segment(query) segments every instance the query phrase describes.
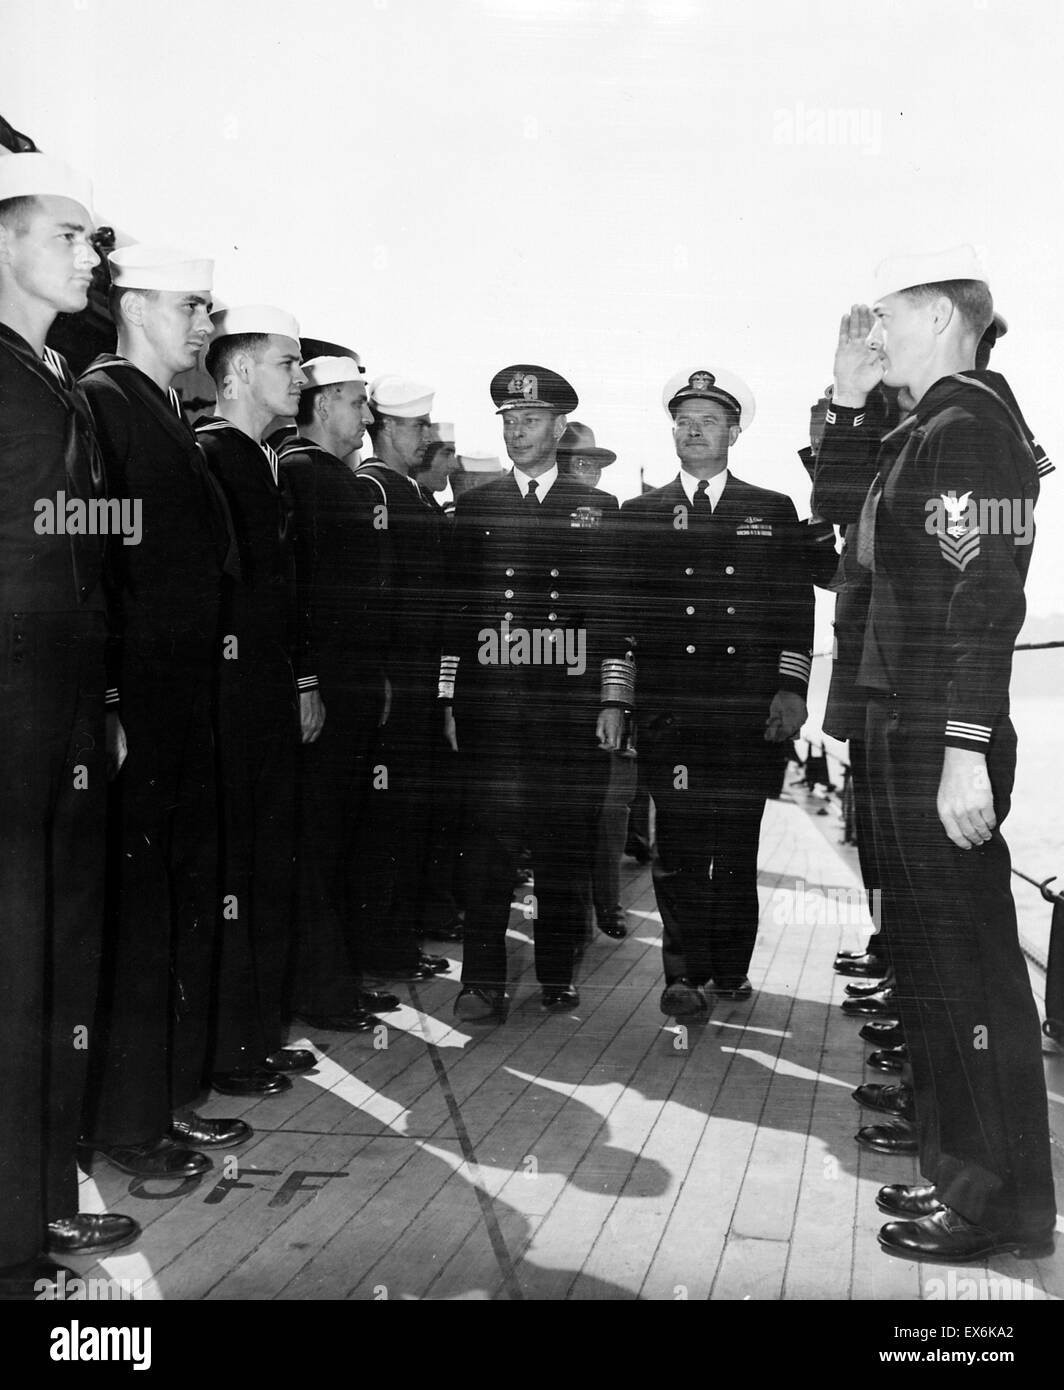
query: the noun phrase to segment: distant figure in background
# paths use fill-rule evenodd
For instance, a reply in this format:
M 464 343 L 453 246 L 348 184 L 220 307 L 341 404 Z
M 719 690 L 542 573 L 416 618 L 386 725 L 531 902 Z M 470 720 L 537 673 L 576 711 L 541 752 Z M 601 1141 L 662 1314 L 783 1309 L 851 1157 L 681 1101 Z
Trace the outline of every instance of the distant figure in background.
M 636 793 L 637 762 L 634 750 L 626 737 L 624 746 L 609 753 L 610 767 L 608 783 L 601 807 L 594 815 L 593 850 L 590 877 L 592 906 L 597 927 L 608 937 L 619 941 L 627 936 L 626 916 L 620 901 L 620 865 L 628 833 L 629 807 Z M 613 451 L 597 446 L 592 429 L 579 422 L 571 420 L 558 445 L 559 470 L 590 489 L 599 488 L 603 469 L 617 460 Z

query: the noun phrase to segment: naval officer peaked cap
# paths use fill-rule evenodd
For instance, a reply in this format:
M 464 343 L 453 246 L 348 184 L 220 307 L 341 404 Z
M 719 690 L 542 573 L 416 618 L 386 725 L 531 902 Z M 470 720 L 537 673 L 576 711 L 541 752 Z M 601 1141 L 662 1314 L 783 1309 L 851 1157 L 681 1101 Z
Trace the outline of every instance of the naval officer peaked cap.
M 91 181 L 65 162 L 37 152 L 0 155 L 0 201 L 39 196 L 52 196 L 70 199 L 91 212 L 93 196 Z
M 517 364 L 502 369 L 492 379 L 490 393 L 498 414 L 517 408 L 542 407 L 561 414 L 569 414 L 579 406 L 579 399 L 575 390 L 561 375 L 544 367 L 532 364 Z
M 395 374 L 385 374 L 375 379 L 371 385 L 369 394 L 372 407 L 380 414 L 403 419 L 414 419 L 430 414 L 436 390 L 429 386 Z
M 236 307 L 217 311 L 210 316 L 214 330 L 213 343 L 227 336 L 257 335 L 278 335 L 299 342 L 300 335 L 298 321 L 285 310 L 268 305 L 237 306 Z
M 303 390 L 310 390 L 333 384 L 339 384 L 351 381 L 362 383 L 364 379 L 358 363 L 346 356 L 321 356 L 302 363 L 302 371 L 306 378 Z
M 938 252 L 906 254 L 890 257 L 880 262 L 875 271 L 873 303 L 903 290 L 926 284 L 934 284 L 956 280 L 969 280 L 988 283 L 988 276 L 976 249 L 969 243 Z
M 714 400 L 723 403 L 736 413 L 740 429 L 745 431 L 754 420 L 756 404 L 752 391 L 738 375 L 719 368 L 714 370 L 700 367 L 692 371 L 684 370 L 671 377 L 663 389 L 662 402 L 667 414 L 672 416 L 674 407 L 688 400 L 697 399 Z
M 162 291 L 182 292 L 197 291 L 208 292 L 212 291 L 214 262 L 210 259 L 197 258 L 183 251 L 142 244 L 136 244 L 116 249 L 108 255 L 112 283 L 115 287 Z

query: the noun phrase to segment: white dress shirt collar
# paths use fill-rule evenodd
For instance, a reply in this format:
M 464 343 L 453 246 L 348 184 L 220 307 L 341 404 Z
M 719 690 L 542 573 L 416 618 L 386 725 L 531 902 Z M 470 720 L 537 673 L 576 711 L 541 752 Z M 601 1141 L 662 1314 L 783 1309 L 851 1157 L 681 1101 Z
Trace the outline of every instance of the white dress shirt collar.
M 709 498 L 711 509 L 715 510 L 729 477 L 729 473 L 726 467 L 709 480 L 704 494 Z M 685 469 L 681 469 L 679 477 L 684 490 L 690 502 L 694 503 L 697 488 L 700 480 Z
M 534 479 L 537 484 L 536 497 L 541 502 L 559 476 L 559 470 L 556 463 L 550 470 Z M 530 476 L 520 470 L 515 466 L 512 471 L 512 475 L 521 493 L 522 498 L 527 496 L 529 482 L 533 480 Z

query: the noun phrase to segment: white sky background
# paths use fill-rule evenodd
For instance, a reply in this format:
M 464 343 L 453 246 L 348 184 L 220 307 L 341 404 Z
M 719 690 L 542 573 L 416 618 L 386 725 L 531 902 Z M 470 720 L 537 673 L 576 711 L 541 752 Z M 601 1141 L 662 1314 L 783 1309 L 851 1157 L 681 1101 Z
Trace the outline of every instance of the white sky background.
M 1064 611 L 1064 421 L 1059 384 L 1064 284 L 1060 271 L 1061 47 L 1064 7 L 1050 0 L 477 0 L 43 0 L 3 0 L 0 111 L 44 149 L 82 165 L 94 178 L 99 216 L 128 234 L 216 256 L 216 291 L 228 302 L 274 302 L 293 309 L 307 333 L 356 346 L 372 374 L 396 369 L 438 386 L 435 417 L 456 422 L 459 450 L 504 450 L 486 387 L 496 369 L 522 359 L 557 368 L 578 388 L 580 418 L 620 457 L 603 482 L 623 498 L 637 492 L 639 465 L 656 485 L 677 471 L 660 391 L 673 371 L 722 366 L 743 374 L 757 395 L 758 417 L 731 457 L 748 480 L 789 492 L 807 515 L 809 488 L 795 452 L 805 441 L 809 404 L 829 380 L 839 313 L 868 294 L 871 270 L 886 253 L 973 241 L 986 247 L 996 300 L 1011 327 L 992 364 L 1008 375 L 1034 431 L 1062 468 L 1044 488 L 1028 598 L 1032 616 Z

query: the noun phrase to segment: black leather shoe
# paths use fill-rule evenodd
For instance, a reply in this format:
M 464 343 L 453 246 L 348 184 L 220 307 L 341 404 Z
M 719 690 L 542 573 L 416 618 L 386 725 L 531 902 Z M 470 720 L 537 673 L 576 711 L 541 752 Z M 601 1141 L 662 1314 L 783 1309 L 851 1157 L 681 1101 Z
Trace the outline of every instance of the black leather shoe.
M 908 1060 L 908 1052 L 905 1043 L 893 1047 L 874 1051 L 867 1058 L 868 1065 L 874 1069 L 883 1072 L 896 1074 L 901 1072 Z
M 1053 1254 L 1054 1242 L 1052 1231 L 1040 1236 L 1017 1236 L 995 1231 L 968 1221 L 950 1208 L 943 1206 L 933 1214 L 914 1220 L 890 1222 L 883 1226 L 878 1234 L 879 1244 L 886 1253 L 919 1262 L 950 1264 L 984 1260 L 991 1255 L 1006 1253 L 1023 1258 L 1038 1258 Z
M 397 1010 L 401 1007 L 401 1000 L 393 993 L 381 991 L 363 990 L 358 994 L 358 1008 L 369 1013 L 389 1012 Z
M 897 1020 L 898 1014 L 897 1007 L 894 1001 L 894 993 L 892 988 L 888 987 L 866 997 L 857 999 L 845 999 L 841 1005 L 842 1012 L 849 1017 L 867 1017 Z
M 572 986 L 560 986 L 556 987 L 542 987 L 542 1007 L 547 1010 L 565 1010 L 578 1007 L 580 1003 L 580 997 L 578 991 Z
M 884 957 L 868 952 L 863 953 L 839 953 L 835 959 L 834 970 L 841 975 L 854 977 L 879 978 L 886 974 L 889 965 Z
M 80 1213 L 74 1216 L 50 1222 L 46 1228 L 46 1249 L 49 1254 L 64 1256 L 86 1254 L 99 1254 L 129 1245 L 139 1237 L 141 1230 L 140 1224 L 128 1216 L 106 1213 L 96 1214 Z
M 504 1022 L 508 1014 L 510 999 L 505 992 L 473 987 L 463 987 L 455 1000 L 454 1013 L 461 1021 L 477 1023 L 489 1023 Z
M 163 1178 L 201 1175 L 211 1170 L 213 1163 L 209 1157 L 191 1148 L 176 1144 L 168 1135 L 154 1140 L 132 1145 L 105 1145 L 86 1143 L 82 1146 L 101 1155 L 121 1171 L 143 1178 Z
M 862 1026 L 858 1035 L 862 1040 L 881 1048 L 891 1048 L 905 1043 L 905 1035 L 899 1022 L 870 1021 Z
M 260 1063 L 261 1068 L 269 1073 L 290 1074 L 302 1074 L 313 1070 L 318 1065 L 318 1060 L 314 1053 L 306 1049 L 282 1048 L 268 1056 Z
M 192 1148 L 230 1147 L 249 1141 L 255 1132 L 246 1122 L 236 1118 L 210 1119 L 199 1115 L 192 1111 L 172 1116 L 169 1137 L 177 1143 Z
M 345 1014 L 310 1015 L 302 1013 L 298 1015 L 299 1019 L 313 1029 L 324 1031 L 343 1032 L 363 1032 L 370 1031 L 379 1025 L 384 1026 L 380 1019 L 360 1008 L 356 1008 Z
M 719 999 L 743 1001 L 750 999 L 753 993 L 752 983 L 747 976 L 740 981 L 734 982 L 726 982 L 716 981 L 713 986 L 714 992 Z
M 876 1204 L 880 1210 L 889 1215 L 906 1219 L 916 1219 L 931 1215 L 944 1207 L 937 1197 L 934 1185 L 919 1185 L 893 1184 L 880 1188 L 876 1198 Z
M 445 957 L 419 952 L 418 964 L 420 969 L 426 970 L 435 975 L 449 973 L 451 966 L 450 961 Z
M 855 1137 L 857 1144 L 861 1147 L 874 1152 L 890 1155 L 903 1155 L 916 1154 L 918 1150 L 917 1132 L 914 1124 L 906 1120 L 899 1118 L 876 1125 L 861 1127 Z
M 292 1083 L 288 1077 L 260 1066 L 256 1066 L 243 1069 L 236 1069 L 229 1072 L 211 1074 L 210 1083 L 211 1089 L 222 1094 L 245 1097 L 250 1096 L 274 1096 L 291 1089 Z
M 627 938 L 628 930 L 625 911 L 619 905 L 607 911 L 596 912 L 596 920 L 599 931 L 612 939 L 619 940 Z
M 683 977 L 667 985 L 661 997 L 659 1009 L 665 1016 L 680 1019 L 687 1018 L 702 1019 L 708 1017 L 709 1007 L 703 988 Z
M 852 1097 L 860 1107 L 911 1121 L 915 1121 L 915 1113 L 911 1088 L 905 1085 L 886 1085 L 878 1083 L 865 1083 L 854 1090 Z
M 880 992 L 891 984 L 889 977 L 881 980 L 872 980 L 861 983 L 850 983 L 845 986 L 845 995 L 850 998 L 863 998 Z
M 44 1300 L 57 1301 L 63 1296 L 61 1292 L 63 1285 L 79 1281 L 81 1277 L 74 1270 L 56 1263 L 45 1256 L 38 1256 L 31 1260 L 17 1264 L 0 1268 L 0 1301 L 31 1301 Z

